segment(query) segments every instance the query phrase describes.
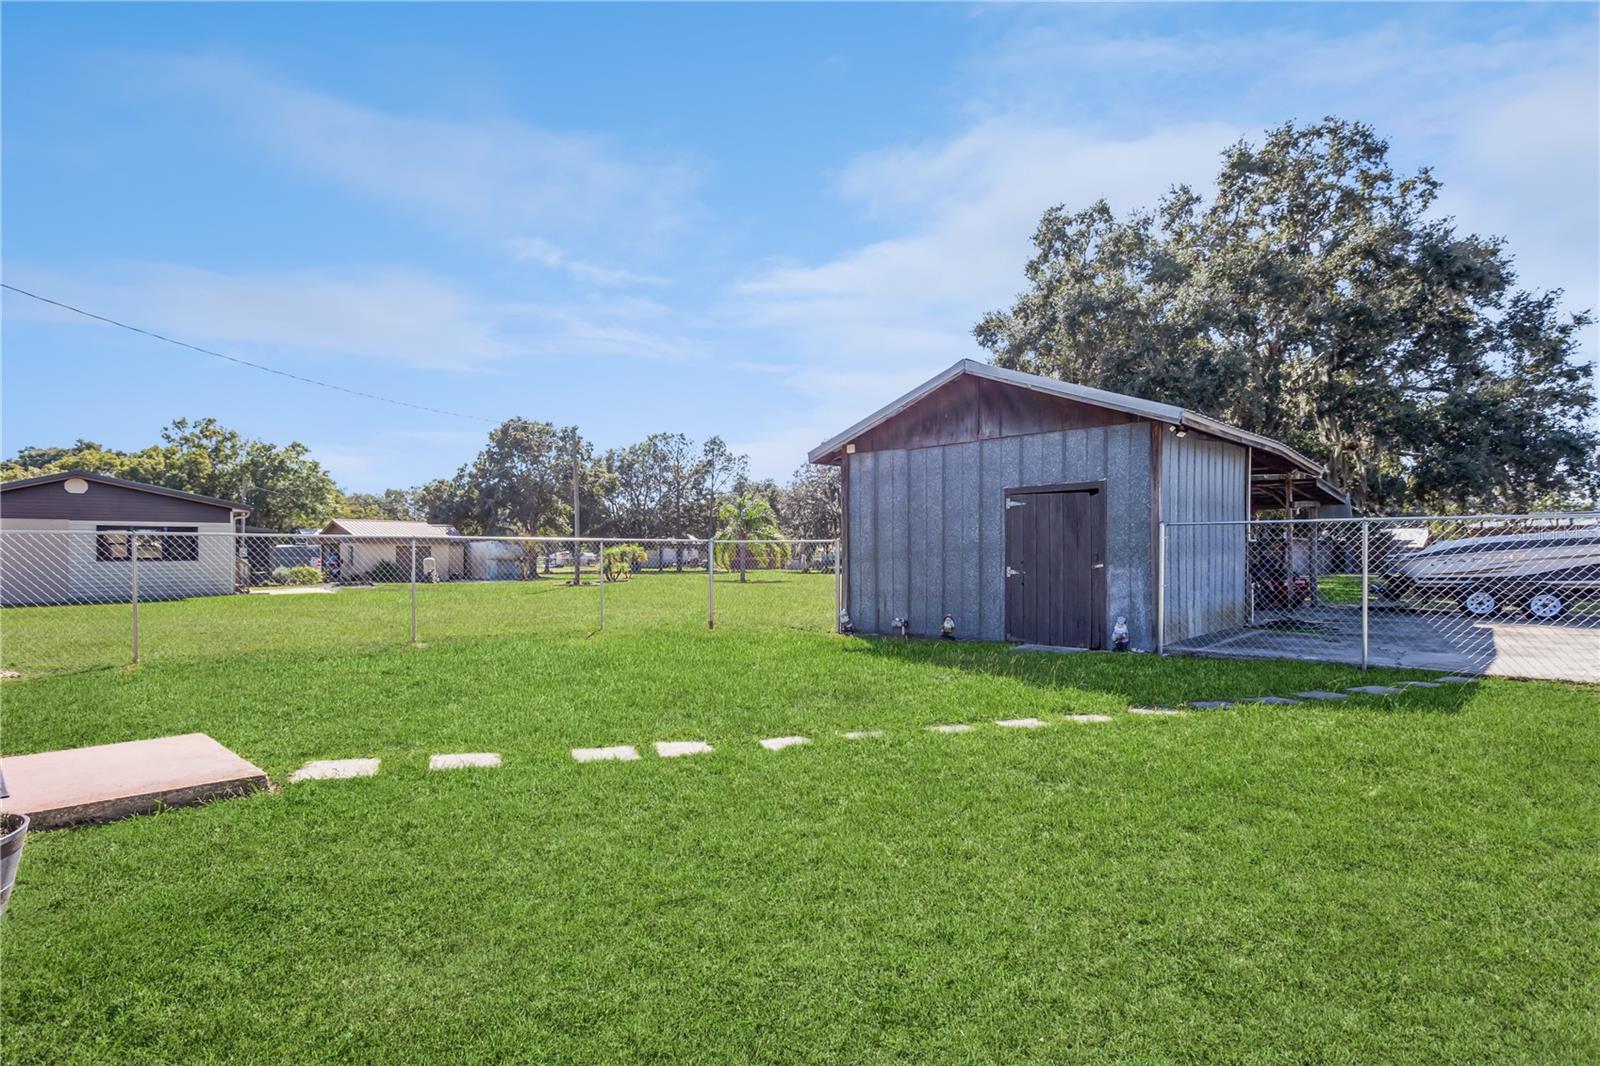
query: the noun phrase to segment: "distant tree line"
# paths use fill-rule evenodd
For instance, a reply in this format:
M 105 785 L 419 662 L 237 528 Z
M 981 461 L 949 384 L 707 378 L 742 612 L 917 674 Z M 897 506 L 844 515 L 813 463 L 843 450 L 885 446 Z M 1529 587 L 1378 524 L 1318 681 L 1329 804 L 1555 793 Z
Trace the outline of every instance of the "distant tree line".
M 298 441 L 282 446 L 247 438 L 212 419 L 177 420 L 162 430 L 160 443 L 139 451 L 120 452 L 85 439 L 65 447 L 26 447 L 0 465 L 0 482 L 73 469 L 103 474 L 246 503 L 252 509 L 251 526 L 279 530 L 318 527 L 336 517 L 422 520 L 453 525 L 468 535 L 568 535 L 572 530 L 572 489 L 575 473 L 579 491 L 579 530 L 585 536 L 708 537 L 725 525 L 723 507 L 737 500 L 743 508 L 759 501 L 771 511 L 785 537 L 826 539 L 837 535 L 841 515 L 836 469 L 801 466 L 787 485 L 750 477 L 748 456 L 733 452 L 719 436 L 697 442 L 682 434 L 657 433 L 626 447 L 598 452 L 575 428 L 513 417 L 491 431 L 482 450 L 451 477 L 380 493 L 341 492 L 329 474 Z
M 106 475 L 242 503 L 251 508 L 250 524 L 264 528 L 288 530 L 321 523 L 335 507 L 340 496 L 331 477 L 299 441 L 282 446 L 247 438 L 207 417 L 193 422 L 178 418 L 160 432 L 160 442 L 138 451 L 124 452 L 106 448 L 93 440 L 80 439 L 68 447 L 23 447 L 13 458 L 0 462 L 0 482 L 71 470 Z
M 1011 308 L 983 316 L 974 333 L 997 364 L 1188 407 L 1291 444 L 1322 462 L 1365 510 L 1520 510 L 1592 504 L 1600 487 L 1594 368 L 1580 359 L 1579 342 L 1592 314 L 1561 314 L 1560 292 L 1519 289 L 1511 255 L 1500 239 L 1458 232 L 1452 220 L 1433 213 L 1440 184 L 1427 169 L 1400 174 L 1388 162 L 1388 145 L 1364 124 L 1329 118 L 1315 124 L 1271 129 L 1260 146 L 1243 141 L 1225 150 L 1213 195 L 1177 186 L 1152 210 L 1117 217 L 1103 199 L 1077 211 L 1060 205 L 1045 212 L 1034 236 L 1035 254 L 1026 267 L 1027 287 Z

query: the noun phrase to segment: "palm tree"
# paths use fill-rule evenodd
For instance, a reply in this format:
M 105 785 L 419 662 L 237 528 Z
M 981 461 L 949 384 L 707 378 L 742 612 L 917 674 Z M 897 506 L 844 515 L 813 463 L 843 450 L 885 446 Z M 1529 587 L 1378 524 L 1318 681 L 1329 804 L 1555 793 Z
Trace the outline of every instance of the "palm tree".
M 732 552 L 738 563 L 740 581 L 745 582 L 747 562 L 753 559 L 768 568 L 780 565 L 787 554 L 787 546 L 776 543 L 747 543 L 751 541 L 777 541 L 783 536 L 777 517 L 770 504 L 763 498 L 742 495 L 722 505 L 719 511 L 720 527 L 716 533 L 718 562 L 726 569 Z

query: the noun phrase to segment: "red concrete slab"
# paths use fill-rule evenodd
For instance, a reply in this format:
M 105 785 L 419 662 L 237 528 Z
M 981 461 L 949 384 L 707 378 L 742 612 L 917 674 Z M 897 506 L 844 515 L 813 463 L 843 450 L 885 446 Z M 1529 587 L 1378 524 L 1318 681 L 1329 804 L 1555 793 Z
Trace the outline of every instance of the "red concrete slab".
M 171 807 L 199 804 L 211 799 L 245 794 L 268 786 L 267 774 L 202 732 L 29 755 L 7 756 L 0 760 L 11 796 L 0 802 L 0 809 L 29 815 L 36 830 L 97 823 Z

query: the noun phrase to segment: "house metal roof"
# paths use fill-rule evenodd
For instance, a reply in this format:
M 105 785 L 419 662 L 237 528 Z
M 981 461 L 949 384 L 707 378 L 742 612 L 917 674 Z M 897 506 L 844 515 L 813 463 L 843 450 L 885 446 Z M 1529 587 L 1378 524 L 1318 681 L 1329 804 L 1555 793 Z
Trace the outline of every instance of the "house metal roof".
M 329 521 L 319 532 L 326 535 L 344 534 L 353 536 L 395 538 L 435 538 L 443 536 L 460 536 L 454 526 L 407 520 L 393 520 L 340 518 Z
M 114 477 L 95 473 L 80 471 L 66 471 L 0 483 L 0 492 L 45 484 L 55 483 L 75 478 L 122 488 L 230 509 L 236 512 L 250 513 L 251 508 L 242 503 Z
M 812 450 L 807 457 L 811 463 L 836 463 L 845 445 L 923 400 L 933 392 L 964 375 L 1050 395 L 1194 431 L 1250 447 L 1277 457 L 1293 470 L 1318 480 L 1330 495 L 1348 500 L 1344 493 L 1324 481 L 1324 466 L 1281 442 L 1239 428 L 1185 408 L 1037 375 L 998 367 L 965 358 Z

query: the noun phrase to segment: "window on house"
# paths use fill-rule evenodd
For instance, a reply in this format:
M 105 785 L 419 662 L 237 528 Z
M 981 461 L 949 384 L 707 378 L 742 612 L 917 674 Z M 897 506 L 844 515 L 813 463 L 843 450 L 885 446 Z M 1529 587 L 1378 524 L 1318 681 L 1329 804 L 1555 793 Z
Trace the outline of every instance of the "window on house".
M 128 562 L 133 551 L 141 562 L 178 562 L 198 560 L 198 527 L 153 527 L 97 526 L 96 559 L 102 562 Z

